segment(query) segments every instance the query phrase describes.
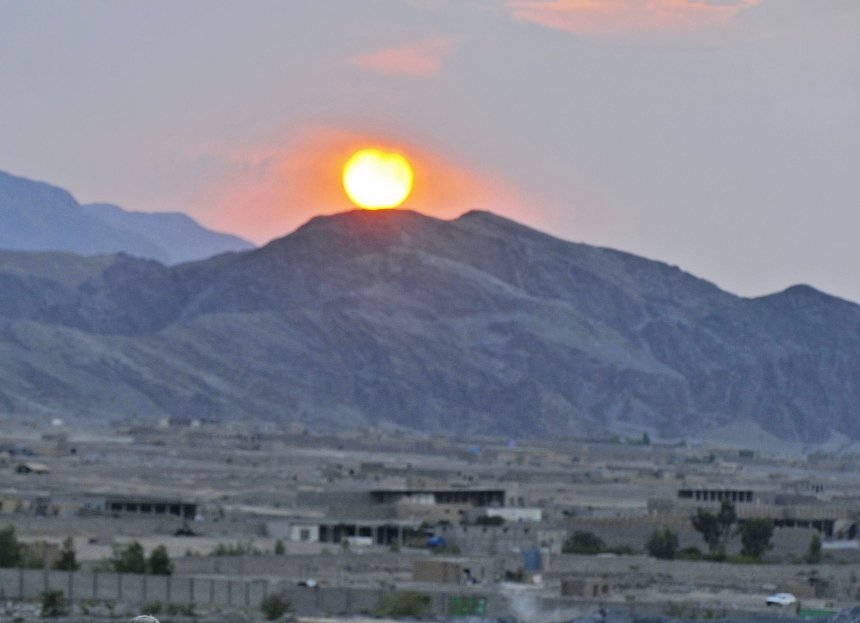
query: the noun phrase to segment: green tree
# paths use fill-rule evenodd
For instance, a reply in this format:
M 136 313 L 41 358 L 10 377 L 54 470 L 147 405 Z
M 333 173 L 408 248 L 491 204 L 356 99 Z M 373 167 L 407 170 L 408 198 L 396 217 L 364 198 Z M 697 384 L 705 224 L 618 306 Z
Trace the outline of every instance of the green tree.
M 759 518 L 746 519 L 741 523 L 738 532 L 741 537 L 742 548 L 741 555 L 749 557 L 758 560 L 764 553 L 772 548 L 771 538 L 772 538 L 774 527 L 773 521 L 769 519 Z
M 60 551 L 58 560 L 54 563 L 54 568 L 58 570 L 71 571 L 77 571 L 80 567 L 76 559 L 76 551 L 72 537 L 70 536 L 64 540 Z
M 812 535 L 806 554 L 804 556 L 804 561 L 808 564 L 819 564 L 822 560 L 822 543 L 819 535 L 817 532 Z
M 22 562 L 23 556 L 22 547 L 17 539 L 14 526 L 8 525 L 0 530 L 0 568 L 18 567 Z
M 723 499 L 717 517 L 720 530 L 720 544 L 725 548 L 732 533 L 733 527 L 737 520 L 737 513 L 734 505 L 729 499 Z
M 606 546 L 603 540 L 592 532 L 586 531 L 576 531 L 562 544 L 562 552 L 567 553 L 593 555 L 600 553 L 605 550 Z
M 691 519 L 692 528 L 701 534 L 703 539 L 711 552 L 716 551 L 720 543 L 720 536 L 721 532 L 719 522 L 715 514 L 700 507 Z
M 664 526 L 663 530 L 655 529 L 650 536 L 646 544 L 646 548 L 649 555 L 656 558 L 665 559 L 673 559 L 678 549 L 679 543 L 677 533 Z
M 274 555 L 285 555 L 285 546 L 282 540 L 278 539 L 275 543 L 274 548 Z
M 173 564 L 164 545 L 160 545 L 155 548 L 151 552 L 147 562 L 148 573 L 155 575 L 172 575 L 174 569 Z
M 721 503 L 720 509 L 716 514 L 710 511 L 701 508 L 697 509 L 696 515 L 691 518 L 692 527 L 702 535 L 703 539 L 712 553 L 725 548 L 732 533 L 732 529 L 737 520 L 735 506 L 730 500 L 724 499 Z
M 146 573 L 146 560 L 144 556 L 143 548 L 140 543 L 136 541 L 123 545 L 113 545 L 113 557 L 111 561 L 115 571 L 119 573 L 129 573 L 142 574 Z

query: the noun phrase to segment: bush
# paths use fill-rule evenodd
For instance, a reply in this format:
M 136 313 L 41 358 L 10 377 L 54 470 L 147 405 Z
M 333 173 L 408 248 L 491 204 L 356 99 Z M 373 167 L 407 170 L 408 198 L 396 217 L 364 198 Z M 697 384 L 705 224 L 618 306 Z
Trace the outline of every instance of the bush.
M 289 600 L 283 595 L 279 593 L 273 593 L 264 598 L 261 603 L 260 608 L 265 618 L 270 621 L 278 619 L 289 611 L 291 604 Z
M 44 618 L 54 618 L 64 616 L 69 613 L 69 607 L 62 590 L 46 590 L 41 595 L 41 616 Z
M 254 547 L 251 541 L 246 542 L 239 542 L 232 544 L 219 543 L 210 554 L 210 556 L 232 556 L 255 555 L 259 555 L 262 553 L 259 549 Z
M 275 542 L 274 549 L 274 555 L 284 555 L 286 550 L 283 542 L 280 538 Z
M 636 550 L 631 546 L 626 544 L 622 544 L 622 545 L 607 547 L 602 551 L 618 555 L 632 555 L 636 554 Z
M 680 549 L 676 553 L 675 558 L 685 560 L 703 560 L 703 554 L 699 548 L 692 546 Z
M 577 554 L 594 555 L 607 550 L 604 541 L 591 532 L 585 531 L 576 531 L 566 540 L 562 547 L 562 553 L 569 554 Z
M 728 556 L 723 559 L 726 562 L 733 564 L 761 564 L 762 561 L 758 558 L 747 555 L 742 553 L 738 555 Z
M 166 613 L 171 616 L 195 617 L 196 613 L 194 609 L 194 604 L 178 604 L 172 603 L 167 605 Z
M 720 547 L 716 551 L 712 553 L 708 553 L 703 555 L 703 559 L 713 562 L 722 562 L 727 561 L 728 557 L 724 548 Z
M 431 601 L 429 595 L 415 591 L 397 591 L 382 596 L 378 604 L 375 615 L 379 617 L 392 618 L 418 618 L 426 614 L 429 610 Z
M 650 536 L 646 544 L 646 550 L 650 556 L 661 559 L 674 559 L 678 546 L 678 535 L 667 527 L 662 530 L 655 529 Z
M 142 609 L 143 614 L 155 616 L 161 613 L 164 605 L 160 602 L 156 601 L 144 605 Z

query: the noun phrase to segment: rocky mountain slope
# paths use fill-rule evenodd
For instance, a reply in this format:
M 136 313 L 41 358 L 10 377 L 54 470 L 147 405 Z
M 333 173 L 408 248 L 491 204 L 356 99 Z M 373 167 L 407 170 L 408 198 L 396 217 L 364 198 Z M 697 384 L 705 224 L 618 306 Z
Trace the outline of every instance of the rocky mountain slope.
M 486 212 L 472 212 L 450 222 L 406 211 L 352 212 L 316 218 L 292 234 L 257 250 L 171 267 L 122 255 L 96 258 L 5 252 L 0 262 L 0 413 L 91 418 L 175 415 L 264 418 L 346 426 L 394 425 L 431 431 L 533 435 L 586 435 L 608 430 L 650 430 L 673 436 L 691 436 L 709 428 L 750 421 L 784 439 L 816 441 L 836 432 L 860 439 L 860 307 L 802 285 L 758 299 L 742 299 L 666 264 L 615 251 L 562 241 Z
M 219 253 L 252 249 L 253 245 L 235 236 L 214 232 L 204 228 L 187 216 L 179 213 L 152 213 L 130 212 L 116 206 L 105 204 L 80 205 L 69 192 L 53 186 L 0 172 L 0 249 L 44 251 L 69 251 L 85 255 L 124 252 L 137 257 L 155 259 L 168 264 L 207 258 Z

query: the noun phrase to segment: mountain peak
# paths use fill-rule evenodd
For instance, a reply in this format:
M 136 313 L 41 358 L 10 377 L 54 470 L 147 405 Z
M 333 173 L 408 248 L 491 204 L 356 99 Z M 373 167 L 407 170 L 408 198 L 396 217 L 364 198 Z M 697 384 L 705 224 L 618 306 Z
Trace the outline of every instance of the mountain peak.
M 443 224 L 478 224 L 482 226 L 504 227 L 537 232 L 515 221 L 486 210 L 470 210 L 453 219 L 443 219 L 425 214 L 416 210 L 398 208 L 378 210 L 354 209 L 332 214 L 315 216 L 298 228 L 296 232 L 321 228 L 358 228 L 358 232 L 367 229 L 373 229 L 385 231 Z
M 790 305 L 813 305 L 837 303 L 856 308 L 856 304 L 852 302 L 830 294 L 820 290 L 808 284 L 795 284 L 779 292 L 757 298 L 752 300 L 767 301 L 774 303 L 782 303 Z
M 131 212 L 110 204 L 80 205 L 68 191 L 46 183 L 19 177 L 0 171 L 0 214 L 3 226 L 0 230 L 0 248 L 30 251 L 66 251 L 86 255 L 95 255 L 125 252 L 138 257 L 153 259 L 169 264 L 201 259 L 227 251 L 252 249 L 253 245 L 237 237 L 208 230 L 186 215 L 177 213 L 153 213 Z
M 416 211 L 407 209 L 389 209 L 377 210 L 353 209 L 331 214 L 314 216 L 297 230 L 314 229 L 321 227 L 332 227 L 378 225 L 387 226 L 394 224 L 414 223 L 428 221 L 435 221 L 439 220 Z

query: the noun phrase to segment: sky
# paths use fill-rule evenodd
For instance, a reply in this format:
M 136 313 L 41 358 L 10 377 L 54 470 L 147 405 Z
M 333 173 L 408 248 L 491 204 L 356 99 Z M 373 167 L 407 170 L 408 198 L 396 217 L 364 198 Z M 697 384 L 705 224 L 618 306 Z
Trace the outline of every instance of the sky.
M 340 166 L 356 148 L 371 146 L 400 150 L 415 166 L 415 191 L 404 207 L 451 219 L 471 209 L 490 210 L 565 239 L 620 249 L 676 265 L 738 294 L 758 297 L 800 282 L 860 302 L 860 1 L 851 0 L 182 0 L 39 2 L 0 1 L 0 170 L 61 185 L 83 202 L 107 201 L 138 211 L 186 211 L 205 225 L 262 243 L 290 232 L 313 216 L 351 209 L 340 183 Z

